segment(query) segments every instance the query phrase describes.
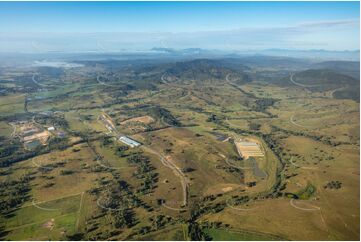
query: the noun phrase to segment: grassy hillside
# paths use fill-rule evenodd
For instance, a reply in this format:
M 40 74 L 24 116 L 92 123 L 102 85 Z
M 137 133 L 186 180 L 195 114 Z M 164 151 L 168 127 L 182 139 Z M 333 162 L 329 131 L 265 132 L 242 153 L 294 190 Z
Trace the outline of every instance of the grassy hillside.
M 295 82 L 306 87 L 310 90 L 316 92 L 328 91 L 333 90 L 339 88 L 348 86 L 356 88 L 359 86 L 359 81 L 356 79 L 351 77 L 334 71 L 323 69 L 311 69 L 305 71 L 297 72 L 293 77 L 294 82 Z
M 311 66 L 315 69 L 327 69 L 329 70 L 338 72 L 345 75 L 348 75 L 358 80 L 360 79 L 360 62 L 352 61 L 324 61 L 326 62 L 321 62 L 313 65 Z

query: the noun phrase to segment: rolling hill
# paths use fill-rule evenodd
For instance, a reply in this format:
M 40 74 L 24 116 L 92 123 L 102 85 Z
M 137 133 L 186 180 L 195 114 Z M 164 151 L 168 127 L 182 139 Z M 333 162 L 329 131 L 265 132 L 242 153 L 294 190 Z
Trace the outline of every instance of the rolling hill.
M 358 80 L 360 80 L 360 62 L 354 61 L 324 61 L 326 62 L 321 62 L 313 65 L 312 67 L 315 69 L 325 69 L 332 70 L 345 75 L 348 75 Z
M 312 69 L 303 71 L 296 73 L 293 77 L 294 82 L 302 86 L 307 87 L 310 91 L 317 92 L 331 91 L 334 90 L 332 94 L 334 98 L 345 99 L 352 99 L 358 101 L 359 99 L 359 80 L 347 75 L 342 74 L 337 72 L 325 69 Z

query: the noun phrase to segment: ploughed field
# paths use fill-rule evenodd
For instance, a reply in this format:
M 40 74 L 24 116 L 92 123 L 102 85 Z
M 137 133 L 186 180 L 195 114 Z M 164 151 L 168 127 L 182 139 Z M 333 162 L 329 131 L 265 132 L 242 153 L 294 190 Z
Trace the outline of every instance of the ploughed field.
M 6 240 L 238 240 L 357 240 L 359 236 L 359 137 L 359 103 L 353 90 L 359 86 L 359 81 L 341 71 L 336 75 L 324 65 L 322 70 L 295 70 L 286 65 L 261 68 L 254 64 L 250 66 L 238 59 L 216 60 L 203 59 L 160 64 L 144 61 L 140 64 L 128 65 L 127 61 L 86 61 L 67 68 L 2 68 L 0 74 L 0 205 L 1 239 Z

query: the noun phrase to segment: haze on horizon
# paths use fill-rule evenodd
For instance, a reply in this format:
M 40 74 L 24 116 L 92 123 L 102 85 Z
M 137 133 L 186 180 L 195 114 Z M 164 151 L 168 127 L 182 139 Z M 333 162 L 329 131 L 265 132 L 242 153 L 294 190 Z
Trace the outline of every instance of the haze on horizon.
M 359 49 L 359 2 L 11 2 L 0 2 L 0 52 L 73 52 L 92 51 L 107 52 L 148 50 L 154 47 L 179 49 L 190 48 L 199 48 L 232 51 L 275 49 L 308 50 L 319 49 L 341 51 Z

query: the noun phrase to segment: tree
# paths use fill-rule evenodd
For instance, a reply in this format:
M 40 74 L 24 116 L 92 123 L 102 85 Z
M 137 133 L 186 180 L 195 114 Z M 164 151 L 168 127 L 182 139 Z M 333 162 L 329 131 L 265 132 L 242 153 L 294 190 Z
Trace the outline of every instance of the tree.
M 250 129 L 256 131 L 260 129 L 261 125 L 257 123 L 250 123 L 249 126 Z

